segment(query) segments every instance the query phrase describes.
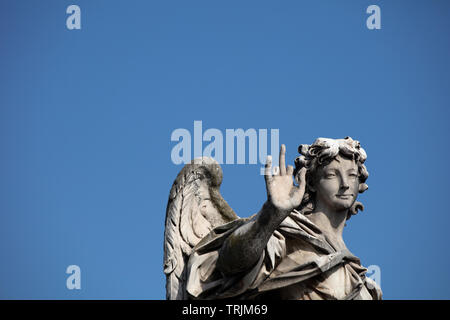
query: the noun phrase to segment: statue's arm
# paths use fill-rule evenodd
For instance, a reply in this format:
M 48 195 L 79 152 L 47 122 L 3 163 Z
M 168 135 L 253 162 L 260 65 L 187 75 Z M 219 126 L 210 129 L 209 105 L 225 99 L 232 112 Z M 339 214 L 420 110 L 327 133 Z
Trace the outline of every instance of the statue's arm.
M 219 254 L 217 265 L 218 269 L 223 273 L 227 275 L 235 274 L 247 270 L 251 267 L 258 261 L 266 246 L 271 236 L 279 225 L 289 213 L 282 212 L 275 208 L 271 202 L 267 201 L 258 213 L 254 217 L 234 231 L 223 244 Z
M 271 156 L 267 157 L 265 176 L 266 186 L 268 199 L 258 214 L 233 232 L 224 243 L 219 253 L 217 264 L 217 268 L 223 273 L 227 275 L 233 274 L 247 270 L 257 262 L 264 250 L 271 236 L 284 219 L 289 215 L 292 210 L 300 205 L 305 191 L 305 177 L 306 169 L 302 168 L 297 175 L 298 186 L 294 185 L 292 178 L 293 172 L 293 166 L 285 167 L 285 146 L 282 145 L 280 151 L 280 166 L 278 175 L 272 175 L 271 160 Z

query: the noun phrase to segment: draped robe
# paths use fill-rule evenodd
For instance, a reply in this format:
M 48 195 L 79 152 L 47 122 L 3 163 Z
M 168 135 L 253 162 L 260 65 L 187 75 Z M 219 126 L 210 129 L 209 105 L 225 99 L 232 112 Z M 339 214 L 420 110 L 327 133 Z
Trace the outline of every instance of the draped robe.
M 317 226 L 312 223 L 306 216 L 294 210 L 280 225 L 273 233 L 258 261 L 247 270 L 231 276 L 222 274 L 216 265 L 221 247 L 228 237 L 238 228 L 248 221 L 248 219 L 238 219 L 214 229 L 197 244 L 189 258 L 186 268 L 186 289 L 191 299 L 224 299 L 228 298 L 243 299 L 288 299 L 292 300 L 325 299 L 381 299 L 382 294 L 381 290 L 375 282 L 366 276 L 367 269 L 361 266 L 359 259 L 347 250 L 337 250 Z

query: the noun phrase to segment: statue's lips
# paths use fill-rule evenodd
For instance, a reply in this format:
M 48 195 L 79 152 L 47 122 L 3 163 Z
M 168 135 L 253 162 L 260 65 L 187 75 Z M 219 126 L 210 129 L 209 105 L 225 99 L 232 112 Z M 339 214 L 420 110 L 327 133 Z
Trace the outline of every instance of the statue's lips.
M 353 197 L 353 194 L 336 194 L 336 197 L 343 199 L 347 199 Z

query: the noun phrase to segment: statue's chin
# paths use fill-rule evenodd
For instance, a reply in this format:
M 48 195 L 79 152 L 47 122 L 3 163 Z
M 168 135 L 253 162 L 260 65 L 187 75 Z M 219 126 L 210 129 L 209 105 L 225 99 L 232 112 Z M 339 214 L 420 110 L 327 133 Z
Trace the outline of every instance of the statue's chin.
M 350 209 L 354 203 L 356 199 L 345 199 L 347 200 L 340 199 L 336 199 L 334 202 L 334 209 L 337 211 L 346 211 Z

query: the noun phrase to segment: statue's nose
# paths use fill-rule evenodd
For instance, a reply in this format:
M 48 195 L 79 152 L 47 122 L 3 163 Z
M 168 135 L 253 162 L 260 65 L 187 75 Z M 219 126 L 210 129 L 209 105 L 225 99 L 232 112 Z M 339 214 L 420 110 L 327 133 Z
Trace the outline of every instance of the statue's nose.
M 349 189 L 349 185 L 346 179 L 341 179 L 341 184 L 340 188 L 345 190 Z

